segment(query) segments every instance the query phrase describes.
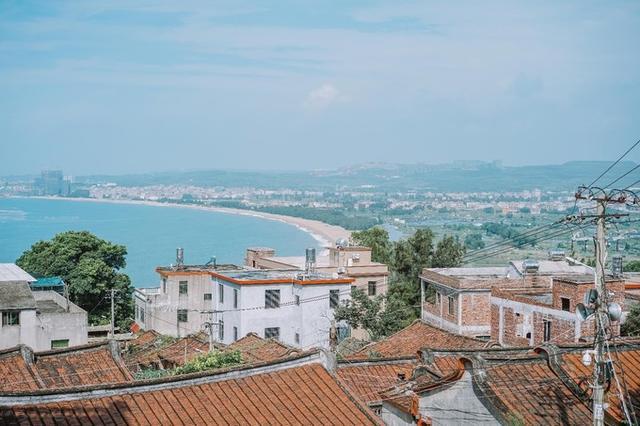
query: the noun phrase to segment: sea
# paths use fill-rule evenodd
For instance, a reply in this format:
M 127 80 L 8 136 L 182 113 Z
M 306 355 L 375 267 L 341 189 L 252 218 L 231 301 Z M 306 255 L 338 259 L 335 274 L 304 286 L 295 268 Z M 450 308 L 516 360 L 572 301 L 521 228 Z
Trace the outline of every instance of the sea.
M 0 198 L 0 263 L 15 262 L 17 258 L 35 242 L 52 238 L 55 234 L 69 230 L 80 231 L 87 230 L 101 238 L 127 247 L 127 265 L 125 270 L 136 287 L 156 286 L 160 280 L 154 268 L 175 263 L 176 248 L 184 247 L 184 261 L 189 264 L 204 264 L 214 255 L 219 263 L 229 263 L 242 264 L 246 248 L 253 246 L 263 246 L 275 248 L 277 255 L 288 256 L 303 255 L 306 247 L 318 247 L 319 243 L 308 233 L 292 225 L 277 221 L 256 217 L 170 206 L 155 206 L 130 204 L 103 203 L 84 201 L 25 198 Z

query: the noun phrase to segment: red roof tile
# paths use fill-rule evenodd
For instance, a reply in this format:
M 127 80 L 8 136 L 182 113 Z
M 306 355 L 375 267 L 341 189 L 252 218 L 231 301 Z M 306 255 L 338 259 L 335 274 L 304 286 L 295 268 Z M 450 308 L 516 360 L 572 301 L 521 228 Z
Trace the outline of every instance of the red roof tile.
M 43 387 L 42 381 L 38 377 L 31 363 L 27 361 L 30 354 L 24 354 L 20 347 L 0 351 L 0 376 L 3 380 L 0 380 L 0 392 L 15 391 L 26 391 L 39 389 Z
M 249 333 L 244 337 L 234 342 L 227 347 L 227 350 L 239 350 L 242 356 L 243 362 L 251 364 L 258 362 L 265 362 L 272 361 L 302 352 L 302 351 L 284 344 L 274 339 L 264 339 L 254 333 Z
M 400 357 L 417 356 L 418 351 L 424 348 L 453 349 L 477 349 L 485 347 L 488 342 L 473 338 L 459 335 L 449 332 L 428 324 L 419 320 L 415 320 L 412 324 L 396 333 L 380 341 L 369 344 L 353 354 L 346 357 L 348 359 L 367 359 Z
M 382 399 L 379 393 L 384 390 L 401 383 L 405 380 L 411 379 L 413 370 L 417 363 L 417 359 L 400 361 L 394 360 L 369 361 L 361 362 L 356 361 L 352 362 L 340 362 L 337 372 L 337 376 L 346 387 L 363 401 L 368 404 L 379 402 Z M 398 375 L 404 375 L 405 379 L 400 379 Z
M 640 363 L 640 349 L 637 342 L 622 342 L 616 346 L 610 345 L 611 358 L 614 362 L 615 372 L 623 390 L 625 385 L 628 390 L 631 401 L 625 401 L 629 411 L 635 409 L 635 416 L 640 419 L 640 371 L 638 367 Z M 583 347 L 577 347 L 571 348 L 561 347 L 559 351 L 562 360 L 561 367 L 576 384 L 587 394 L 592 394 L 588 384 L 592 379 L 592 367 L 585 366 L 582 361 L 582 351 L 591 348 Z M 614 379 L 607 394 L 609 406 L 608 414 L 612 416 L 617 422 L 623 422 L 625 418 L 617 384 Z
M 99 343 L 63 349 L 34 353 L 28 347 L 22 346 L 11 350 L 0 352 L 0 374 L 3 379 L 0 383 L 0 392 L 18 392 L 41 389 L 51 389 L 114 383 L 131 382 L 132 378 L 121 359 L 118 347 L 114 348 L 108 343 Z
M 58 419 L 70 424 L 191 424 L 222 424 L 226 425 L 263 424 L 295 424 L 382 425 L 381 421 L 367 408 L 355 399 L 318 362 L 299 366 L 293 366 L 265 373 L 263 369 L 240 373 L 234 372 L 219 379 L 214 375 L 197 383 L 178 381 L 161 383 L 162 388 L 142 389 L 131 387 L 106 391 L 107 395 L 100 397 L 83 397 L 73 393 L 69 396 L 58 395 L 59 402 L 31 403 L 27 405 L 6 405 L 0 408 L 0 418 L 7 423 L 42 424 L 53 424 Z

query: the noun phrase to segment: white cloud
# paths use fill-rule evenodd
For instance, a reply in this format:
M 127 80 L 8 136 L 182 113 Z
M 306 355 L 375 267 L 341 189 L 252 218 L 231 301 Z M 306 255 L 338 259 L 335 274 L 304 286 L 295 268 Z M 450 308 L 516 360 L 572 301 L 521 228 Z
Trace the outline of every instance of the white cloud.
M 308 107 L 320 109 L 326 108 L 333 104 L 347 99 L 338 89 L 331 84 L 326 83 L 310 91 L 304 104 Z

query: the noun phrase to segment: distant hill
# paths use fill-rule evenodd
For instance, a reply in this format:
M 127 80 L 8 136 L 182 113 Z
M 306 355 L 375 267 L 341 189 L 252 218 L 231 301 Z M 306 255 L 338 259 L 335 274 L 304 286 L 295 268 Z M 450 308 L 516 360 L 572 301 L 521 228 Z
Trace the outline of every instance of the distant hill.
M 434 165 L 422 164 L 391 164 L 384 163 L 364 164 L 332 170 L 287 172 L 263 172 L 218 170 L 156 173 L 114 176 L 103 175 L 81 177 L 77 179 L 88 183 L 111 182 L 126 186 L 144 186 L 162 184 L 186 184 L 199 186 L 244 187 L 254 187 L 268 189 L 285 188 L 324 191 L 343 189 L 383 192 L 404 191 L 458 191 L 462 192 L 493 191 L 515 191 L 535 188 L 557 191 L 572 190 L 582 184 L 588 184 L 612 163 L 607 161 L 573 161 L 558 165 L 507 167 L 495 162 L 466 161 L 447 164 Z M 605 185 L 636 165 L 632 162 L 621 162 L 598 182 Z M 616 185 L 623 186 L 640 179 L 640 174 L 632 174 Z

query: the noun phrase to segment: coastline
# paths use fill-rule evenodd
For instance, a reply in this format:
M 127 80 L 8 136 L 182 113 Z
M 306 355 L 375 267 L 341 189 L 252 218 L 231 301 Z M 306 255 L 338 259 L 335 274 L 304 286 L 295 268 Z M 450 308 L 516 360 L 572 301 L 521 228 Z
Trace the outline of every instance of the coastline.
M 237 215 L 248 216 L 285 223 L 294 226 L 302 231 L 311 235 L 318 243 L 322 247 L 332 246 L 336 240 L 343 238 L 350 239 L 351 232 L 337 225 L 331 225 L 320 221 L 257 211 L 220 207 L 203 206 L 142 200 L 128 200 L 120 199 L 116 200 L 108 199 L 84 198 L 59 197 L 49 196 L 32 196 L 30 197 L 11 197 L 14 198 L 26 198 L 83 202 L 142 205 L 160 207 L 183 208 Z

